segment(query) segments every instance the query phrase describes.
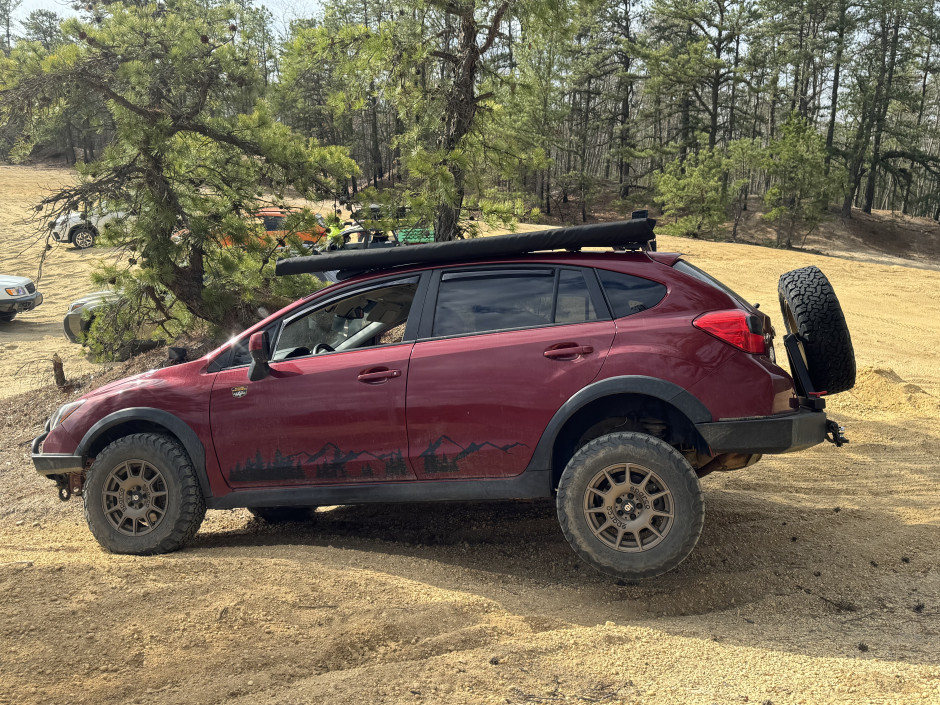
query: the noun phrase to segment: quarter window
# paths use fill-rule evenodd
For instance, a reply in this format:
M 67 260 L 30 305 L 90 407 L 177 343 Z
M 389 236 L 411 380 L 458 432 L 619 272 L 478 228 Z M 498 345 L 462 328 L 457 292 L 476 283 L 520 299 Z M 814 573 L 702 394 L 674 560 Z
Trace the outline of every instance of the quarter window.
M 597 272 L 616 319 L 638 313 L 653 307 L 665 297 L 667 289 L 662 284 L 638 277 L 622 273 L 599 269 Z

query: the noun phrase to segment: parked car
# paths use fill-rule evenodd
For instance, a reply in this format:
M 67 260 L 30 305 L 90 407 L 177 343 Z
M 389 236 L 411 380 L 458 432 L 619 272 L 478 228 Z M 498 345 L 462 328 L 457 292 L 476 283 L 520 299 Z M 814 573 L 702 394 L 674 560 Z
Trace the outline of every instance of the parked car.
M 107 213 L 101 211 L 93 210 L 86 213 L 73 211 L 61 216 L 53 223 L 52 236 L 55 241 L 74 245 L 78 249 L 86 249 L 92 247 L 103 230 L 113 223 L 127 218 L 127 214 L 120 212 Z
M 255 214 L 255 218 L 261 221 L 266 234 L 275 241 L 287 236 L 291 233 L 286 227 L 286 220 L 291 211 L 273 207 L 260 210 Z M 319 214 L 313 214 L 316 224 L 312 232 L 298 232 L 294 233 L 305 247 L 310 248 L 320 243 L 323 238 L 329 234 L 330 229 L 324 218 Z
M 0 322 L 10 322 L 20 313 L 32 310 L 40 305 L 43 301 L 43 295 L 37 291 L 35 284 L 30 278 L 10 275 L 0 275 Z
M 84 343 L 84 336 L 90 328 L 94 318 L 94 312 L 99 308 L 117 303 L 121 300 L 121 293 L 109 290 L 105 290 L 91 293 L 77 299 L 70 304 L 65 315 L 63 324 L 66 337 L 73 343 Z
M 81 494 L 89 528 L 103 547 L 116 553 L 151 554 L 179 549 L 197 533 L 206 509 L 245 508 L 267 521 L 307 518 L 317 505 L 554 497 L 562 532 L 576 553 L 596 569 L 627 579 L 654 576 L 676 567 L 696 545 L 705 518 L 700 479 L 710 473 L 750 467 L 764 454 L 799 451 L 828 439 L 839 446 L 846 441 L 841 428 L 825 415 L 825 396 L 853 387 L 856 367 L 848 329 L 832 287 L 818 268 L 808 267 L 781 275 L 779 287 L 787 334 L 783 341 L 794 377 L 775 364 L 771 318 L 678 254 L 652 252 L 652 220 L 637 220 L 431 245 L 337 252 L 280 260 L 278 275 L 339 270 L 340 281 L 277 312 L 198 360 L 155 370 L 106 385 L 60 407 L 32 443 L 36 471 L 57 481 L 61 498 Z M 614 252 L 578 251 L 606 245 Z
M 322 215 L 314 214 L 316 224 L 311 232 L 305 231 L 293 232 L 286 228 L 286 220 L 291 211 L 279 208 L 272 207 L 262 209 L 255 213 L 252 218 L 263 230 L 264 234 L 272 244 L 276 243 L 291 234 L 296 235 L 300 240 L 303 247 L 307 250 L 320 245 L 325 237 L 329 235 L 330 229 Z M 230 237 L 222 235 L 219 243 L 224 247 L 232 247 L 235 243 Z M 189 230 L 180 230 L 172 235 L 173 242 L 178 242 L 187 234 Z M 288 245 L 282 244 L 277 249 L 286 250 Z

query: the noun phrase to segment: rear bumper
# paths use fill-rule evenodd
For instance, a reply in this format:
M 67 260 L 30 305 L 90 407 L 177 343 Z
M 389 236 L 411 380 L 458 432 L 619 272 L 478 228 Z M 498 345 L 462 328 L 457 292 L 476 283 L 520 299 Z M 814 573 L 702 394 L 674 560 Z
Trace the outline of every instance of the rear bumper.
M 82 456 L 52 453 L 40 453 L 40 447 L 42 443 L 49 434 L 49 430 L 45 430 L 42 434 L 33 440 L 31 450 L 31 457 L 37 472 L 42 475 L 48 476 L 64 474 L 83 471 L 84 465 Z
M 40 305 L 43 301 L 43 295 L 38 291 L 33 294 L 15 299 L 0 301 L 0 313 L 18 313 L 32 310 Z
M 799 451 L 817 445 L 826 439 L 827 419 L 825 412 L 802 409 L 796 412 L 769 417 L 695 424 L 713 453 L 776 454 Z

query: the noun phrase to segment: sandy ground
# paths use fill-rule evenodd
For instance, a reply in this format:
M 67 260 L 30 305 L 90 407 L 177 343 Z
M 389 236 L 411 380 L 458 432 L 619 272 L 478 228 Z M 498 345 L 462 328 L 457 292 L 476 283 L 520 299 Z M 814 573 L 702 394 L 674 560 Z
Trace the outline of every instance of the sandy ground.
M 861 372 L 857 388 L 829 400 L 830 414 L 846 425 L 851 444 L 838 450 L 828 443 L 796 455 L 766 458 L 750 469 L 704 479 L 707 519 L 700 545 L 678 570 L 654 580 L 625 584 L 597 574 L 573 556 L 557 527 L 552 502 L 344 507 L 321 510 L 311 524 L 274 528 L 255 521 L 245 511 L 211 512 L 191 547 L 175 554 L 144 559 L 103 554 L 84 526 L 79 502 L 58 503 L 51 483 L 34 476 L 27 443 L 62 396 L 48 388 L 0 400 L 5 422 L 0 462 L 0 703 L 216 703 L 297 705 L 303 703 L 772 703 L 940 703 L 940 374 L 935 357 L 940 334 L 940 271 L 753 247 L 661 238 L 660 250 L 677 249 L 778 318 L 776 278 L 789 269 L 815 263 L 829 275 L 847 313 Z M 4 332 L 4 345 L 33 350 L 59 340 L 52 328 L 58 306 L 51 297 L 46 307 L 16 322 L 31 326 Z M 87 259 L 68 250 L 54 253 L 43 280 L 62 302 L 83 288 Z M 7 219 L 30 179 L 42 186 L 42 173 L 9 180 L 16 172 L 0 170 Z M 157 353 L 102 374 L 100 379 L 123 375 L 159 360 Z M 48 337 L 31 331 L 48 323 Z M 5 365 L 2 385 L 14 383 Z
M 76 375 L 93 372 L 98 368 L 84 358 L 81 346 L 71 344 L 63 333 L 63 317 L 73 299 L 96 290 L 88 278 L 98 259 L 115 256 L 111 250 L 102 247 L 84 251 L 68 246 L 54 243 L 47 255 L 37 287 L 44 297 L 43 303 L 33 311 L 19 314 L 13 322 L 0 324 L 0 398 L 20 393 L 52 380 L 51 358 L 56 352 L 62 358 L 67 372 Z M 32 219 L 34 206 L 43 195 L 74 180 L 74 171 L 65 168 L 0 166 L 0 273 L 37 278 L 41 256 L 46 243 L 46 235 Z

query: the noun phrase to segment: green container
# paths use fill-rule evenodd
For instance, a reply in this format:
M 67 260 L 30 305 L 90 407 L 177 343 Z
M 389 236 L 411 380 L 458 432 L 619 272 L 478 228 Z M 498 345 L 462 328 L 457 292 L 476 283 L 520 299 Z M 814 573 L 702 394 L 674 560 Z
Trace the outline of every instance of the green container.
M 398 230 L 396 233 L 399 241 L 405 244 L 415 244 L 430 243 L 434 241 L 434 234 L 432 229 L 424 228 L 409 228 Z

